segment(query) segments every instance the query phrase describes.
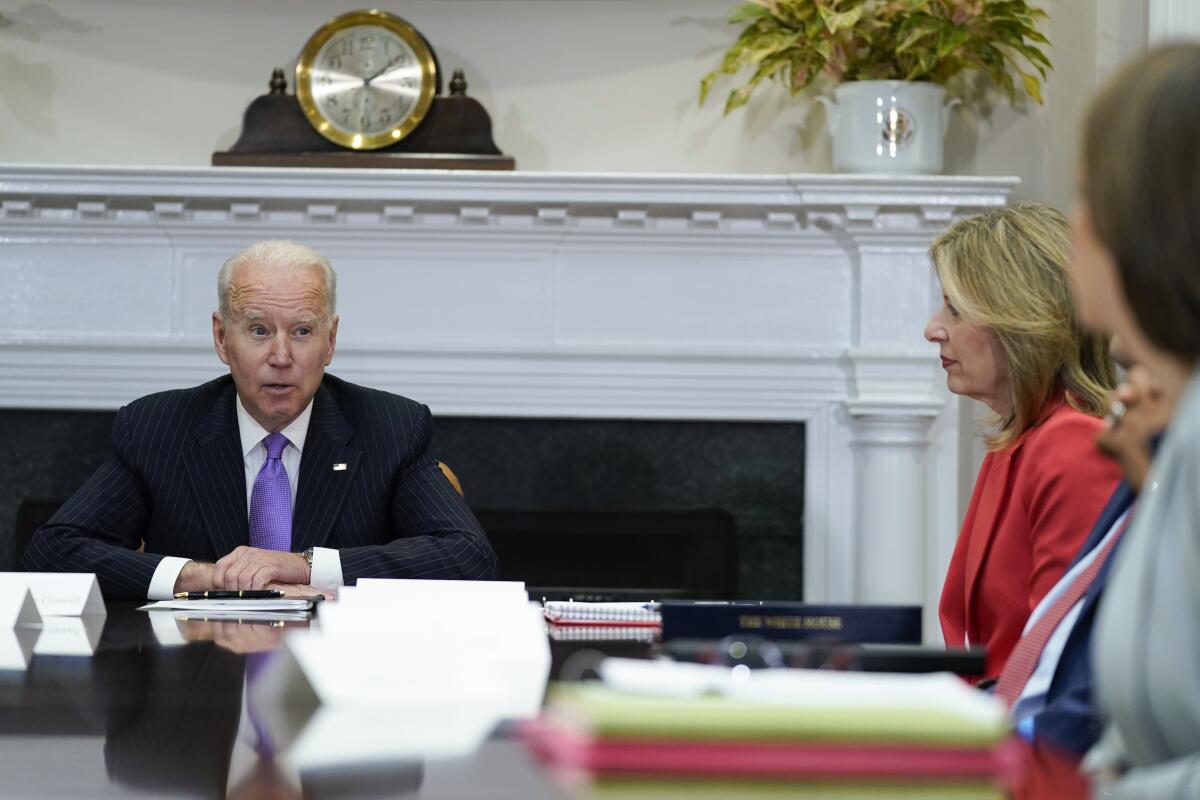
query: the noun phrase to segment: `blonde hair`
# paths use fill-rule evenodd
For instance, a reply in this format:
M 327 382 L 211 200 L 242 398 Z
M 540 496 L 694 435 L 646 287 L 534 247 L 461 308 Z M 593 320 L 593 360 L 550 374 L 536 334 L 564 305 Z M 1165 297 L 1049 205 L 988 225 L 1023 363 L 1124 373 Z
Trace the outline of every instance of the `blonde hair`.
M 1066 220 L 1059 211 L 1040 203 L 1029 202 L 990 211 L 956 223 L 933 243 L 930 254 L 946 297 L 965 320 L 993 331 L 1006 358 L 1010 382 L 1011 413 L 984 437 L 990 450 L 1000 450 L 1014 443 L 1027 430 L 1039 422 L 1051 400 L 1061 391 L 1071 406 L 1094 417 L 1103 415 L 1106 395 L 1116 385 L 1116 372 L 1107 349 L 1107 337 L 1083 332 L 1076 320 L 1065 266 L 1069 249 Z
M 322 275 L 328 307 L 328 316 L 332 317 L 336 311 L 336 274 L 328 260 L 317 251 L 303 244 L 286 240 L 263 240 L 248 246 L 227 259 L 219 270 L 217 281 L 219 308 L 222 318 L 229 320 L 229 299 L 234 272 L 240 265 L 253 263 L 268 267 L 284 269 L 299 269 L 316 268 Z

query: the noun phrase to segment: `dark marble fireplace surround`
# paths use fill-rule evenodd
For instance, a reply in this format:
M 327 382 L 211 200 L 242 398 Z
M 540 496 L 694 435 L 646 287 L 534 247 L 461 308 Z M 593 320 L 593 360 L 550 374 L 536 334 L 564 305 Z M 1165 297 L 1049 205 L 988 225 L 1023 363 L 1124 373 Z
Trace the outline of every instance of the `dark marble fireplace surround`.
M 641 512 L 722 509 L 734 515 L 738 531 L 738 595 L 758 599 L 800 599 L 802 595 L 804 427 L 801 423 L 544 419 L 441 417 L 437 419 L 432 453 L 455 469 L 473 508 L 508 511 L 630 511 Z M 24 497 L 59 498 L 69 495 L 109 452 L 113 412 L 2 410 L 0 420 L 0 569 L 14 569 L 14 531 L 18 505 Z

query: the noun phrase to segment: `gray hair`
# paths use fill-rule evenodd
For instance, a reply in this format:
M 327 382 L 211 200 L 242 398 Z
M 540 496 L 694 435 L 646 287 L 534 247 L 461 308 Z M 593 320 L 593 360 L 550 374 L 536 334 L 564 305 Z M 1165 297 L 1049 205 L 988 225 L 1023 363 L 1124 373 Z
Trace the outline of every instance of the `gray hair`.
M 234 271 L 241 265 L 252 263 L 276 269 L 301 269 L 315 267 L 320 271 L 324 280 L 329 314 L 332 318 L 336 310 L 336 274 L 328 260 L 317 251 L 303 244 L 286 240 L 266 240 L 252 244 L 230 257 L 220 268 L 217 279 L 219 310 L 223 318 L 229 318 L 229 299 Z

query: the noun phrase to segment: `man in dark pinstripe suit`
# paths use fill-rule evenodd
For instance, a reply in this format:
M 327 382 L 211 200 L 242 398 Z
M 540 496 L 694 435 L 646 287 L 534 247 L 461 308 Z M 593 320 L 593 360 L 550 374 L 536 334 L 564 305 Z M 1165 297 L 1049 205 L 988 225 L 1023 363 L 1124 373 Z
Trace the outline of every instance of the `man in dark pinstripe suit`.
M 498 562 L 477 521 L 427 452 L 432 427 L 428 408 L 405 398 L 351 384 L 324 373 L 334 354 L 339 317 L 335 316 L 336 276 L 326 259 L 309 248 L 290 242 L 268 241 L 247 247 L 224 264 L 218 277 L 219 310 L 212 317 L 215 349 L 231 374 L 200 386 L 146 396 L 121 409 L 114 425 L 114 454 L 34 536 L 22 562 L 27 570 L 95 572 L 107 598 L 162 599 L 177 591 L 281 587 L 290 592 L 330 591 L 363 577 L 484 579 L 494 576 Z M 256 485 L 269 457 L 287 473 L 282 498 L 284 547 L 249 547 Z M 266 436 L 283 433 L 282 454 L 267 455 Z

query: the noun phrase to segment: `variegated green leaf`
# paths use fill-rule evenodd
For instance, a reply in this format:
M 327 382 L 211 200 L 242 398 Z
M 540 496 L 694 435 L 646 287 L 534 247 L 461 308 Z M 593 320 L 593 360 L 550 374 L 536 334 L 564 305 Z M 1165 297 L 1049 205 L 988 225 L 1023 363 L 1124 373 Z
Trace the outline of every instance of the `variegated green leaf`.
M 827 30 L 831 33 L 835 34 L 853 27 L 863 15 L 863 5 L 840 13 L 824 7 L 818 7 L 818 12 Z

